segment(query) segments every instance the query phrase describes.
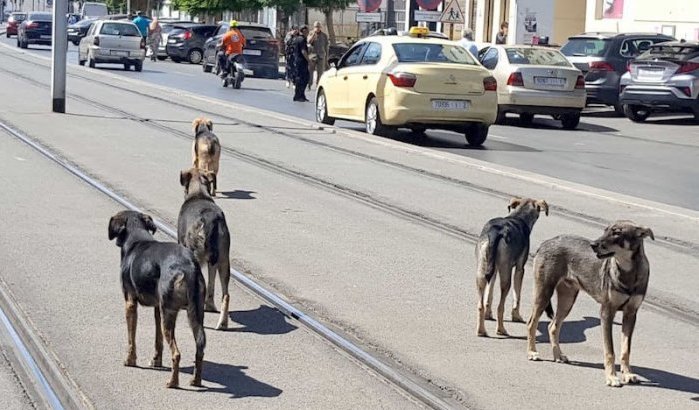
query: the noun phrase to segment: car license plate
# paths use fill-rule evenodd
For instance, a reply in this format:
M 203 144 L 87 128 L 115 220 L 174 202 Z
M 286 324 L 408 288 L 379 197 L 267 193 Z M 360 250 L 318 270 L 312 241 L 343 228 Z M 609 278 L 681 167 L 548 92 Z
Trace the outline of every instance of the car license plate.
M 174 43 L 177 41 L 174 39 L 168 39 L 168 41 L 166 42 L 170 43 Z
M 245 49 L 243 51 L 244 56 L 245 55 L 249 55 L 260 56 L 262 55 L 262 51 L 261 50 Z
M 51 39 L 52 35 L 41 35 L 40 38 L 43 39 Z
M 432 100 L 432 105 L 433 109 L 443 111 L 466 111 L 469 107 L 469 101 L 461 100 Z
M 111 53 L 112 55 L 121 56 L 129 56 L 129 52 L 127 51 L 122 51 L 112 50 Z
M 638 77 L 639 79 L 650 80 L 661 79 L 664 71 L 663 69 L 647 69 L 639 68 L 638 73 Z
M 548 77 L 540 77 L 534 76 L 534 82 L 536 85 L 540 85 L 560 88 L 564 87 L 566 83 L 566 78 Z

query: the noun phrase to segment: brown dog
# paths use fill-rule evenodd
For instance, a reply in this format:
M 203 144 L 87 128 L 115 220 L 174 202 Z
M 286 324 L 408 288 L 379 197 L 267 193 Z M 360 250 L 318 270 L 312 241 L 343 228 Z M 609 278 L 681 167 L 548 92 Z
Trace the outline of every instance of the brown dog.
M 210 189 L 211 196 L 215 196 L 217 187 L 217 177 L 219 169 L 219 163 L 221 151 L 221 147 L 218 137 L 212 132 L 213 126 L 212 121 L 206 118 L 200 117 L 194 120 L 192 124 L 195 138 L 192 147 L 192 155 L 193 167 L 197 169 L 212 182 Z

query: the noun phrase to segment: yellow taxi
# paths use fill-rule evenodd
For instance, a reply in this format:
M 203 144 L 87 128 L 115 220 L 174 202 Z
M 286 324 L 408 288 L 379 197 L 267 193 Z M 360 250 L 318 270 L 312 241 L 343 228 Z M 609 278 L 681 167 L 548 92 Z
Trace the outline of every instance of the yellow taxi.
M 393 128 L 408 128 L 421 135 L 427 129 L 445 129 L 464 133 L 468 144 L 475 146 L 481 146 L 487 138 L 489 126 L 494 123 L 497 113 L 497 86 L 495 78 L 464 48 L 451 41 L 430 37 L 426 28 L 415 27 L 410 30 L 409 35 L 388 35 L 368 37 L 355 44 L 331 69 L 325 72 L 319 82 L 316 92 L 316 121 L 331 125 L 338 119 L 364 122 L 368 134 L 385 135 Z

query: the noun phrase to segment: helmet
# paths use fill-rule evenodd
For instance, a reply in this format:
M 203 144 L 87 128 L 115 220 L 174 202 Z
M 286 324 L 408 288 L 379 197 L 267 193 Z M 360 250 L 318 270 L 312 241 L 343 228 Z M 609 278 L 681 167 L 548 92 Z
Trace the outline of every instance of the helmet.
M 229 24 L 229 25 L 231 28 L 235 28 L 238 27 L 238 23 L 237 20 L 231 20 Z

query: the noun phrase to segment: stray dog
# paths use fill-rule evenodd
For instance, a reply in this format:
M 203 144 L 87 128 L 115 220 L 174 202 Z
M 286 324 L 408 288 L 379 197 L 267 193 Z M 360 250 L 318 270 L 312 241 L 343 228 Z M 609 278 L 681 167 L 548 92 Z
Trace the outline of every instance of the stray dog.
M 230 264 L 229 260 L 230 244 L 230 235 L 224 213 L 209 194 L 209 187 L 210 181 L 195 168 L 180 173 L 180 184 L 184 187 L 185 199 L 180 211 L 178 219 L 178 242 L 182 245 L 193 251 L 201 266 L 208 266 L 208 280 L 205 303 L 205 311 L 217 312 L 214 302 L 214 290 L 215 276 L 217 271 L 221 282 L 222 302 L 220 316 L 216 329 L 226 329 L 228 325 L 229 294 L 228 289 L 230 277 Z
M 221 151 L 221 147 L 218 137 L 212 132 L 213 124 L 211 120 L 201 117 L 195 119 L 192 124 L 195 138 L 192 147 L 192 155 L 193 167 L 200 170 L 204 174 L 211 180 L 210 191 L 211 196 L 215 196 L 217 188 L 217 178 Z
M 135 341 L 138 304 L 154 307 L 156 327 L 155 354 L 151 362 L 152 367 L 162 367 L 163 333 L 172 353 L 172 376 L 166 387 L 175 388 L 179 386 L 179 373 L 180 353 L 175 340 L 175 325 L 179 310 L 186 307 L 190 326 L 193 332 L 196 346 L 195 373 L 190 385 L 201 386 L 202 365 L 206 340 L 203 326 L 204 316 L 204 297 L 205 287 L 203 275 L 193 253 L 179 244 L 156 241 L 153 236 L 157 228 L 150 216 L 132 211 L 122 211 L 110 218 L 108 229 L 109 240 L 116 239 L 117 246 L 121 248 L 121 281 L 126 307 L 126 318 L 128 334 L 128 352 L 124 365 L 135 366 L 137 360 Z
M 512 320 L 518 322 L 524 322 L 519 312 L 524 267 L 528 258 L 531 231 L 542 209 L 548 217 L 549 209 L 546 201 L 523 198 L 512 198 L 508 207 L 509 215 L 492 219 L 485 224 L 475 248 L 476 252 L 477 265 L 476 280 L 479 297 L 478 302 L 478 312 L 477 335 L 486 337 L 485 322 L 486 317 L 492 319 L 491 307 L 493 295 L 493 289 L 496 273 L 500 275 L 501 294 L 497 314 L 497 334 L 507 336 L 503 321 L 505 301 L 511 285 L 512 270 L 515 266 L 514 283 L 514 303 L 512 311 Z M 484 307 L 484 293 L 487 287 L 488 292 L 487 301 Z
M 539 319 L 544 308 L 549 302 L 555 290 L 558 302 L 555 316 L 548 327 L 555 362 L 568 363 L 568 358 L 560 352 L 559 339 L 561 325 L 573 306 L 580 289 L 582 289 L 601 305 L 601 320 L 604 343 L 604 363 L 607 386 L 620 387 L 622 383 L 639 383 L 638 377 L 632 373 L 629 362 L 631 340 L 636 320 L 636 314 L 646 294 L 649 278 L 649 264 L 644 251 L 644 238 L 649 237 L 654 240 L 653 232 L 649 228 L 638 225 L 630 221 L 619 221 L 607 227 L 599 239 L 592 241 L 576 236 L 562 235 L 543 242 L 534 260 L 535 294 L 532 313 L 528 325 L 528 360 L 540 360 L 535 344 L 535 338 Z M 616 376 L 612 329 L 615 313 L 623 310 L 621 361 L 622 380 Z

